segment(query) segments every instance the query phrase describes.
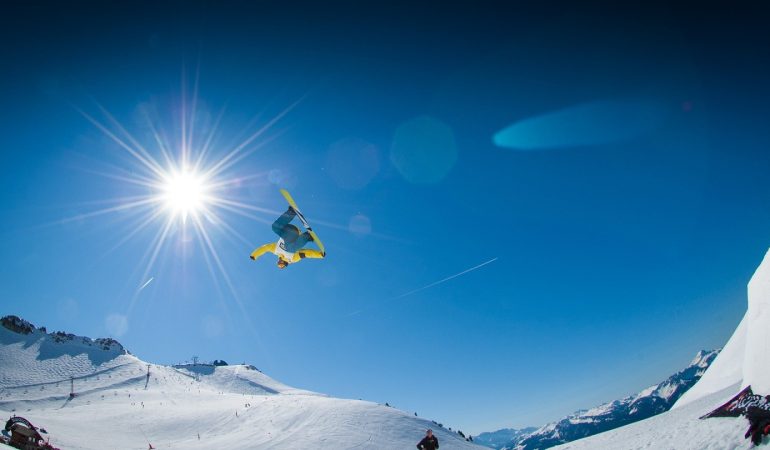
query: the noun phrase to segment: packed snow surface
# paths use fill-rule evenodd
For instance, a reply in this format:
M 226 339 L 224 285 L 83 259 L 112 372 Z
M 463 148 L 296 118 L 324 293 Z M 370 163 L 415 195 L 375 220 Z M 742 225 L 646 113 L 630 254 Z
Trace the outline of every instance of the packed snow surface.
M 529 434 L 513 439 L 505 444 L 505 448 L 520 450 L 537 450 L 573 441 L 642 420 L 668 410 L 680 396 L 696 383 L 717 355 L 718 351 L 703 351 L 698 352 L 696 356 L 686 368 L 672 375 L 662 382 L 643 390 L 636 394 L 598 406 L 588 410 L 579 411 L 558 421 L 547 425 Z
M 770 326 L 770 254 L 769 250 L 748 284 L 748 308 L 742 320 L 722 351 L 697 384 L 678 400 L 673 409 L 679 408 L 707 395 L 724 389 L 728 386 L 739 384 L 741 388 L 750 385 L 754 393 L 764 395 L 770 394 Z M 735 389 L 734 396 L 740 389 Z
M 746 315 L 749 321 L 746 331 L 742 386 L 752 386 L 754 393 L 770 394 L 770 347 L 770 290 L 770 250 L 748 284 L 748 308 Z
M 462 449 L 483 448 L 465 441 L 457 434 L 440 428 L 430 421 L 393 408 L 366 401 L 340 399 L 287 386 L 273 379 L 251 366 L 190 365 L 171 367 L 146 363 L 125 351 L 120 345 L 70 335 L 57 338 L 38 329 L 28 334 L 21 334 L 0 326 L 0 419 L 5 420 L 13 414 L 20 415 L 48 431 L 52 444 L 63 449 L 147 449 L 149 444 L 156 448 L 197 449 L 223 448 L 244 449 L 412 449 L 430 427 L 441 441 L 441 449 Z M 73 384 L 76 396 L 69 396 Z
M 744 418 L 720 418 L 698 419 L 704 414 L 714 409 L 732 398 L 739 388 L 739 383 L 715 393 L 705 396 L 686 405 L 629 425 L 565 444 L 552 448 L 562 450 L 639 450 L 644 449 L 667 450 L 730 450 L 751 448 L 751 442 L 743 437 L 748 427 L 748 421 Z
M 564 450 L 594 449 L 606 449 L 621 450 L 625 449 L 698 450 L 704 449 L 725 450 L 754 448 L 744 436 L 749 424 L 745 417 L 698 419 L 733 398 L 745 386 L 752 386 L 753 392 L 762 395 L 770 394 L 770 308 L 770 252 L 769 250 L 748 284 L 748 308 L 743 318 L 726 345 L 698 382 L 678 400 L 672 409 L 664 413 L 630 425 L 557 447 Z M 767 446 L 770 439 L 766 436 L 762 444 Z
M 671 409 L 677 409 L 694 401 L 742 382 L 742 371 L 746 334 L 746 317 L 744 317 L 733 334 L 709 368 L 692 388 L 683 394 Z

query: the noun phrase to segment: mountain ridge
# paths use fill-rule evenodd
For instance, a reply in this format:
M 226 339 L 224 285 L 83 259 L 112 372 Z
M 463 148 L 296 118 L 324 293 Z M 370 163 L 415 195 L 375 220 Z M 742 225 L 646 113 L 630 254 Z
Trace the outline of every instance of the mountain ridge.
M 285 385 L 249 365 L 192 364 L 169 366 L 147 363 L 129 352 L 117 341 L 105 339 L 98 340 L 63 332 L 49 333 L 16 316 L 5 316 L 0 323 L 0 416 L 22 415 L 36 425 L 47 429 L 55 446 L 68 449 L 83 449 L 168 447 L 192 449 L 220 448 L 312 448 L 333 449 L 354 447 L 372 449 L 405 448 L 413 446 L 424 436 L 426 428 L 432 428 L 446 448 L 471 449 L 480 448 L 457 433 L 440 427 L 434 422 L 388 406 L 361 400 L 341 399 Z
M 651 386 L 633 395 L 620 399 L 611 401 L 590 409 L 580 410 L 558 421 L 549 423 L 530 433 L 519 434 L 503 445 L 487 445 L 505 450 L 525 450 L 544 449 L 607 431 L 654 416 L 670 409 L 683 394 L 696 383 L 718 355 L 720 350 L 701 350 L 695 356 L 688 366 L 659 383 Z

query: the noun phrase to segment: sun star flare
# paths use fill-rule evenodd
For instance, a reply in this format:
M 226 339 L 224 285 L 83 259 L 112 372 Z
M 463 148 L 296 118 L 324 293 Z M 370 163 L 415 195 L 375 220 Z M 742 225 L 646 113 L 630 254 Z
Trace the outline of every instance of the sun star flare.
M 211 187 L 206 178 L 197 172 L 187 169 L 173 170 L 163 176 L 159 189 L 158 199 L 163 206 L 175 217 L 181 216 L 184 222 L 189 215 L 194 215 L 206 209 L 210 199 Z

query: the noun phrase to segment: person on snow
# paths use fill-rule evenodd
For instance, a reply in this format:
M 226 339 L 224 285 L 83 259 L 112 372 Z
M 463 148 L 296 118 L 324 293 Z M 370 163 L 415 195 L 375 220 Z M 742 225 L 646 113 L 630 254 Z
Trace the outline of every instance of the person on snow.
M 432 430 L 428 429 L 424 438 L 418 443 L 416 447 L 421 450 L 434 450 L 439 449 L 439 445 L 438 440 L 433 434 Z
M 750 425 L 748 430 L 745 434 L 745 438 L 750 438 L 753 444 L 757 446 L 761 444 L 764 436 L 770 434 L 770 411 L 765 409 L 753 406 L 750 406 L 745 413 Z
M 313 241 L 313 239 L 309 232 L 300 233 L 298 228 L 294 225 L 290 223 L 297 214 L 291 206 L 272 225 L 272 230 L 280 237 L 277 242 L 263 245 L 250 254 L 250 259 L 255 260 L 264 254 L 270 252 L 278 256 L 277 266 L 282 269 L 305 258 L 325 258 L 325 253 L 318 250 L 301 248 L 307 243 Z

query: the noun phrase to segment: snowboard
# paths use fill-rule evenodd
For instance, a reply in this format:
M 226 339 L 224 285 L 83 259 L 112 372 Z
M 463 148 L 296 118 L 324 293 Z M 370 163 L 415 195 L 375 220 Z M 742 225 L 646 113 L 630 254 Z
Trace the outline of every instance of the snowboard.
M 292 197 L 286 189 L 280 189 L 281 193 L 289 204 L 294 210 L 297 216 L 300 220 L 308 232 L 313 238 L 314 241 L 324 255 L 326 254 L 325 249 L 323 244 L 306 219 L 299 209 L 296 203 Z

